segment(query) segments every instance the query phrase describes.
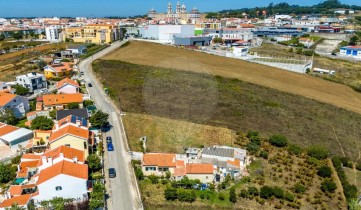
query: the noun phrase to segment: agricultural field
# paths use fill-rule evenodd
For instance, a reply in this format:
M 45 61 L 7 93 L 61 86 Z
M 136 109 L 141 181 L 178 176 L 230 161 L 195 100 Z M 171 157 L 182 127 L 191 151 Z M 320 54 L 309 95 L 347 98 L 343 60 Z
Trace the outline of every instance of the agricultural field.
M 119 49 L 105 56 L 104 59 L 109 60 L 119 60 L 137 64 L 163 67 L 189 71 L 213 74 L 228 78 L 233 78 L 286 92 L 303 96 L 323 102 L 335 105 L 356 112 L 361 113 L 361 95 L 349 87 L 306 75 L 299 74 L 263 65 L 246 62 L 241 60 L 222 57 L 199 52 L 190 51 L 185 49 L 180 49 L 173 47 L 144 42 L 132 42 L 125 47 Z M 284 53 L 289 54 L 286 50 Z
M 331 153 L 349 157 L 355 160 L 360 156 L 361 150 L 359 142 L 361 119 L 359 114 L 303 97 L 239 80 L 184 71 L 134 64 L 120 61 L 104 60 L 98 60 L 93 63 L 93 69 L 103 84 L 109 88 L 110 95 L 117 103 L 120 96 L 121 109 L 126 112 L 151 115 L 170 119 L 215 126 L 232 130 L 236 132 L 246 132 L 250 130 L 257 130 L 263 135 L 282 134 L 289 138 L 290 142 L 305 146 L 316 144 L 325 146 Z M 138 131 L 132 131 L 136 136 L 128 137 L 137 143 L 129 143 L 137 146 L 143 130 L 152 129 L 152 118 L 146 119 L 149 124 L 143 123 L 141 118 L 128 118 L 128 125 L 126 129 L 137 124 Z M 159 126 L 157 132 L 166 133 L 171 129 L 178 129 L 165 121 L 165 125 Z M 159 137 L 149 141 L 161 142 L 161 135 L 155 135 L 148 132 L 149 135 Z M 175 143 L 173 148 L 167 147 L 172 151 L 180 151 Z M 149 147 L 158 151 L 157 143 Z M 206 145 L 208 141 L 195 143 L 197 145 Z

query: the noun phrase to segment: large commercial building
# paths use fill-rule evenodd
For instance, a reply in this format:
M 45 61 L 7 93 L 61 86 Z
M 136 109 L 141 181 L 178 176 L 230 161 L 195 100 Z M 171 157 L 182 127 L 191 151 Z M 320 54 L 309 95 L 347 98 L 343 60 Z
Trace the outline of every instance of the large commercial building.
M 195 26 L 193 25 L 148 25 L 148 26 L 141 28 L 140 31 L 142 38 L 154 40 L 158 40 L 159 42 L 166 43 L 174 43 L 174 37 L 187 37 L 194 36 Z
M 96 44 L 109 43 L 113 42 L 122 38 L 122 34 L 121 31 L 118 26 L 110 25 L 105 25 L 96 24 L 92 25 L 88 25 L 81 27 L 72 27 L 64 29 L 62 33 L 64 42 L 67 39 L 71 39 L 75 42 L 82 43 L 94 43 Z
M 60 27 L 58 26 L 52 26 L 45 28 L 46 39 L 51 42 L 57 42 L 61 41 L 59 37 L 59 33 Z

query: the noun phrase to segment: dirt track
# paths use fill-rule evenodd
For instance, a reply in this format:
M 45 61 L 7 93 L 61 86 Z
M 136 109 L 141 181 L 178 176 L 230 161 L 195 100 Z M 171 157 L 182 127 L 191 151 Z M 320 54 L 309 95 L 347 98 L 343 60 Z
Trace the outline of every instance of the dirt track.
M 236 78 L 244 81 L 253 83 L 303 96 L 327 103 L 356 112 L 361 114 L 361 94 L 356 92 L 347 86 L 331 82 L 305 75 L 290 72 L 271 67 L 247 62 L 240 60 L 228 58 L 197 52 L 145 42 L 132 42 L 128 46 L 119 49 L 110 54 L 105 56 L 104 59 L 115 60 L 121 60 L 133 63 L 153 66 L 170 67 L 182 70 L 186 70 L 204 73 L 204 69 L 209 69 L 215 75 L 219 75 L 225 77 Z

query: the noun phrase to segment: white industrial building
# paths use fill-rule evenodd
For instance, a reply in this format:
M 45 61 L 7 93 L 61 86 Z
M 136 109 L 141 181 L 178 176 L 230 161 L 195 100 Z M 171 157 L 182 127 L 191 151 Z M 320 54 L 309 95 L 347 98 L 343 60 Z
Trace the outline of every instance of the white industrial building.
M 51 42 L 58 42 L 60 41 L 59 36 L 59 31 L 60 27 L 58 26 L 49 26 L 51 27 L 46 27 L 45 29 L 46 39 Z
M 195 26 L 193 25 L 149 25 L 140 29 L 140 33 L 142 37 L 142 38 L 146 39 L 157 40 L 162 43 L 169 43 L 173 44 L 174 42 L 174 37 L 187 37 L 194 36 Z

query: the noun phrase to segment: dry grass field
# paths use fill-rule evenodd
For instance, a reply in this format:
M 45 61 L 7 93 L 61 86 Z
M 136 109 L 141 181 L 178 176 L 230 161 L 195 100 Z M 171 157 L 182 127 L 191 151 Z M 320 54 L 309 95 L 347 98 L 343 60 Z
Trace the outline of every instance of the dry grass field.
M 344 85 L 334 83 L 305 75 L 290 72 L 262 65 L 247 62 L 240 60 L 211 55 L 168 46 L 145 42 L 131 42 L 128 46 L 119 49 L 104 57 L 104 59 L 113 60 L 120 60 L 138 64 L 164 67 L 197 72 L 204 72 L 205 68 L 213 74 L 231 78 L 236 78 L 248 82 L 307 97 L 313 99 L 338 106 L 356 112 L 361 113 L 361 94 Z
M 361 194 L 361 171 L 355 170 L 345 167 L 344 169 L 347 179 L 350 183 L 351 184 L 357 185 L 356 186 L 358 190 L 359 194 Z
M 235 139 L 235 134 L 232 130 L 224 128 L 206 125 L 197 124 L 184 121 L 174 120 L 150 115 L 133 113 L 127 113 L 127 115 L 123 118 L 131 150 L 134 151 L 141 151 L 141 146 L 139 138 L 143 136 L 147 136 L 147 150 L 154 152 L 167 152 L 184 153 L 184 147 L 196 147 L 214 145 L 216 144 L 232 146 Z

